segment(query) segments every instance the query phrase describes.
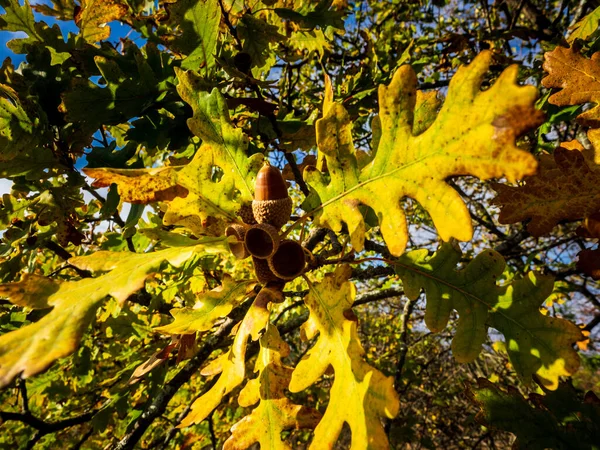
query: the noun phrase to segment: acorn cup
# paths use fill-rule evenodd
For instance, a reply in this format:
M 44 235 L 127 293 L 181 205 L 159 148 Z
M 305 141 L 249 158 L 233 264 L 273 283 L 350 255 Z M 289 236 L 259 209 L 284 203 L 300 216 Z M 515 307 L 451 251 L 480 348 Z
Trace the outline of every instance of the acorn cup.
M 274 275 L 283 280 L 291 280 L 302 274 L 306 265 L 306 253 L 304 248 L 296 241 L 286 239 L 280 242 L 278 248 L 268 260 L 268 265 Z
M 258 172 L 255 184 L 255 195 L 252 204 L 253 215 L 256 221 L 260 224 L 270 224 L 278 230 L 290 219 L 292 208 L 292 201 L 288 194 L 286 183 L 280 171 L 276 167 L 270 166 L 267 162 Z
M 263 284 L 266 284 L 270 282 L 285 282 L 277 277 L 271 270 L 268 262 L 264 259 L 260 259 L 252 257 L 255 273 L 258 281 Z
M 272 256 L 277 251 L 280 241 L 280 237 L 276 228 L 268 224 L 259 224 L 251 227 L 246 231 L 245 240 L 245 246 L 249 253 L 255 258 L 262 259 L 266 259 Z
M 234 256 L 238 259 L 243 259 L 247 258 L 250 254 L 246 248 L 244 240 L 245 242 L 246 227 L 238 224 L 232 224 L 226 228 L 225 233 L 226 237 L 234 236 L 237 242 L 229 244 L 230 249 Z

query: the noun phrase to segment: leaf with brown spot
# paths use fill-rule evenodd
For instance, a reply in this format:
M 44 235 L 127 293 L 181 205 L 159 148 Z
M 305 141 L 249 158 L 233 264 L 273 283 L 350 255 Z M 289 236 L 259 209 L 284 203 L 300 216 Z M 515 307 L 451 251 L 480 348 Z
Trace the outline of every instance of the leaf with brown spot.
M 80 9 L 75 18 L 76 25 L 80 28 L 82 37 L 89 42 L 96 42 L 108 39 L 110 35 L 111 28 L 107 24 L 112 21 L 117 20 L 127 14 L 128 7 L 117 0 L 82 0 Z
M 525 178 L 523 185 L 511 186 L 500 184 L 492 185 L 499 195 L 492 202 L 500 207 L 499 223 L 510 224 L 530 220 L 527 226 L 528 231 L 534 236 L 538 237 L 549 233 L 560 221 L 581 219 L 592 215 L 600 210 L 600 167 L 593 162 L 600 154 L 600 135 L 592 133 L 588 135 L 594 147 L 595 156 L 575 149 L 571 150 L 561 148 L 555 149 L 553 165 L 548 161 L 541 165 L 538 174 Z M 570 148 L 577 148 L 572 143 Z
M 594 107 L 578 116 L 578 121 L 583 125 L 595 127 L 600 127 L 600 52 L 596 52 L 589 58 L 584 57 L 572 48 L 566 48 L 558 46 L 551 52 L 545 53 L 543 67 L 549 75 L 542 79 L 542 86 L 549 88 L 555 88 L 560 90 L 549 97 L 549 102 L 558 106 L 564 106 L 593 103 Z
M 462 198 L 447 182 L 448 176 L 471 175 L 483 180 L 503 176 L 515 180 L 535 172 L 537 164 L 533 155 L 516 147 L 515 141 L 520 134 L 540 123 L 540 112 L 533 107 L 538 91 L 532 86 L 518 86 L 516 82 L 518 67 L 508 67 L 488 90 L 481 91 L 481 85 L 493 58 L 492 53 L 483 51 L 470 65 L 459 68 L 449 85 L 447 97 L 436 116 L 437 100 L 431 95 L 417 95 L 417 77 L 410 65 L 398 68 L 389 85 L 379 87 L 379 117 L 372 129 L 382 130 L 374 134 L 375 149 L 371 161 L 362 168 L 351 138 L 352 121 L 343 106 L 331 100 L 333 94 L 327 85 L 322 119 L 317 121 L 318 160 L 325 155 L 329 175 L 313 168 L 305 169 L 304 177 L 313 190 L 304 206 L 315 218 L 316 225 L 327 227 L 338 233 L 346 223 L 353 248 L 358 251 L 363 250 L 366 227 L 361 209 L 363 205 L 371 206 L 378 218 L 382 235 L 392 255 L 402 255 L 408 240 L 408 227 L 400 200 L 405 197 L 415 198 L 430 215 L 442 239 L 470 240 L 473 232 L 470 214 Z
M 117 184 L 121 201 L 126 202 L 140 204 L 146 204 L 159 201 L 171 201 L 178 197 L 185 198 L 188 194 L 188 190 L 175 182 L 176 173 L 184 166 L 171 166 L 169 167 L 146 169 L 123 169 L 101 168 L 91 168 L 83 169 L 83 172 L 88 176 L 95 179 L 92 186 L 97 188 L 108 187 L 113 183 Z

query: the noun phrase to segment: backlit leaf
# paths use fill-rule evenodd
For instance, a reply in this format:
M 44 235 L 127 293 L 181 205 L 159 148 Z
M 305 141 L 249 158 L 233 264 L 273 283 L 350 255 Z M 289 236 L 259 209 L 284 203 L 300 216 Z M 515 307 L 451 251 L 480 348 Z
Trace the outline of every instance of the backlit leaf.
M 589 13 L 579 21 L 573 25 L 571 33 L 567 39 L 567 41 L 571 44 L 577 39 L 581 39 L 585 40 L 594 33 L 599 30 L 600 26 L 600 7 L 599 7 Z
M 585 152 L 580 145 L 576 146 L 572 143 L 565 145 L 574 149 L 570 150 L 560 147 L 554 151 L 554 159 L 546 158 L 537 174 L 526 178 L 524 184 L 517 186 L 497 184 L 492 185 L 499 195 L 492 201 L 501 207 L 499 222 L 506 224 L 516 223 L 530 219 L 527 229 L 534 236 L 541 236 L 548 233 L 562 220 L 575 220 L 589 216 L 600 210 L 600 166 L 593 162 L 600 157 L 600 133 L 590 132 L 588 136 L 595 149 L 593 153 Z
M 128 10 L 126 4 L 118 0 L 82 0 L 80 9 L 75 18 L 75 22 L 81 31 L 81 35 L 87 42 L 96 42 L 108 39 L 110 35 L 110 28 L 107 24 L 124 16 Z
M 204 250 L 204 245 L 199 240 L 197 246 L 183 248 L 174 248 L 146 254 L 133 254 L 129 252 L 116 253 L 101 251 L 88 256 L 71 258 L 70 263 L 78 268 L 95 272 L 108 272 L 95 278 L 86 278 L 76 281 L 56 281 L 48 278 L 27 274 L 19 282 L 0 285 L 0 297 L 8 298 L 13 304 L 36 309 L 53 308 L 48 314 L 36 322 L 0 336 L 0 387 L 6 386 L 17 376 L 27 378 L 45 370 L 57 359 L 71 354 L 78 346 L 83 334 L 94 317 L 97 309 L 103 299 L 110 295 L 122 303 L 133 293 L 142 288 L 146 279 L 151 273 L 156 272 L 165 260 L 174 266 L 178 266 Z M 220 245 L 225 249 L 226 243 L 224 238 L 217 244 L 211 239 L 207 246 Z
M 392 418 L 397 415 L 399 408 L 399 400 L 393 385 L 393 377 L 387 377 L 364 361 L 364 350 L 358 338 L 357 319 L 351 309 L 356 293 L 355 286 L 348 280 L 351 270 L 348 266 L 339 266 L 334 273 L 327 274 L 321 283 L 311 284 L 309 293 L 304 300 L 310 312 L 309 320 L 302 326 L 306 339 L 312 339 L 318 334 L 316 343 L 294 369 L 289 387 L 290 392 L 300 392 L 313 384 L 332 366 L 335 374 L 327 409 L 314 434 L 310 449 L 328 449 L 333 448 L 345 422 L 349 425 L 352 436 L 352 450 L 363 449 L 388 449 L 388 440 L 381 423 L 381 418 Z
M 538 93 L 532 86 L 520 87 L 516 84 L 517 66 L 512 66 L 506 69 L 489 89 L 480 92 L 480 87 L 492 59 L 492 53 L 483 52 L 468 66 L 459 68 L 451 81 L 446 99 L 433 123 L 423 132 L 437 106 L 432 97 L 420 103 L 424 108 L 432 102 L 424 111 L 414 110 L 417 100 L 416 77 L 410 66 L 403 66 L 397 70 L 389 86 L 380 86 L 379 93 L 381 136 L 371 162 L 364 168 L 359 167 L 351 135 L 352 124 L 346 110 L 338 102 L 324 105 L 324 117 L 317 122 L 317 140 L 320 153 L 325 155 L 330 178 L 316 170 L 305 169 L 305 177 L 314 190 L 312 203 L 321 204 L 314 210 L 318 224 L 340 232 L 343 223 L 347 224 L 354 250 L 363 249 L 365 226 L 360 206 L 369 205 L 377 214 L 383 236 L 392 254 L 399 255 L 404 251 L 408 237 L 405 215 L 400 204 L 402 198 L 407 196 L 418 200 L 429 213 L 442 239 L 447 240 L 453 237 L 465 241 L 472 238 L 472 228 L 470 215 L 460 195 L 446 183 L 446 178 L 457 175 L 472 175 L 482 179 L 505 176 L 512 181 L 535 172 L 536 162 L 534 156 L 514 146 L 516 137 L 538 123 L 539 115 L 532 105 Z M 422 112 L 421 124 L 415 125 L 415 117 L 419 118 Z
M 168 166 L 166 167 L 151 169 L 113 169 L 109 168 L 87 169 L 82 170 L 88 176 L 95 179 L 92 185 L 95 187 L 108 187 L 113 183 L 117 184 L 121 201 L 132 203 L 146 204 L 159 201 L 167 201 L 172 200 L 177 197 L 185 197 L 188 190 L 178 185 L 174 181 L 177 171 L 181 169 L 181 166 Z
M 185 69 L 192 69 L 196 70 L 214 66 L 216 46 L 218 41 L 219 31 L 219 26 L 221 19 L 221 11 L 218 0 L 180 0 L 172 4 L 167 5 L 169 16 L 169 23 L 178 31 L 176 36 L 170 37 L 164 42 L 173 50 L 187 56 L 183 61 L 181 67 Z
M 231 430 L 232 434 L 223 446 L 224 450 L 241 450 L 249 448 L 255 443 L 259 443 L 262 449 L 290 450 L 293 448 L 281 439 L 281 433 L 286 430 L 306 428 L 314 428 L 322 417 L 319 412 L 311 408 L 293 404 L 286 396 L 285 391 L 288 386 L 293 369 L 282 365 L 281 358 L 289 355 L 289 346 L 281 339 L 277 330 L 274 326 L 269 326 L 260 340 L 260 351 L 256 362 L 255 371 L 259 373 L 256 378 L 249 380 L 239 395 L 239 405 L 246 407 L 260 402 L 252 412 L 234 425 Z
M 242 282 L 236 281 L 226 275 L 223 279 L 222 285 L 208 292 L 200 294 L 196 304 L 193 308 L 184 308 L 172 309 L 170 312 L 175 320 L 171 323 L 161 327 L 155 328 L 155 331 L 167 334 L 186 334 L 209 330 L 217 319 L 228 315 L 234 307 L 240 304 L 252 288 L 253 282 L 249 281 Z
M 197 90 L 196 77 L 190 72 L 176 70 L 179 82 L 177 89 L 182 99 L 191 105 L 195 115 L 188 120 L 188 126 L 194 134 L 202 139 L 202 144 L 191 162 L 177 173 L 176 182 L 188 190 L 190 194 L 184 199 L 175 199 L 170 205 L 164 219 L 165 224 L 181 224 L 191 226 L 196 229 L 203 228 L 205 223 L 212 221 L 236 221 L 236 214 L 242 205 L 250 203 L 253 198 L 255 176 L 262 165 L 263 155 L 257 154 L 247 157 L 246 152 L 248 141 L 241 129 L 232 126 L 226 101 L 216 88 L 210 94 Z M 220 179 L 214 178 L 217 167 L 221 172 Z M 196 226 L 195 221 L 201 222 Z
M 259 294 L 245 316 L 239 328 L 229 351 L 220 356 L 200 372 L 206 376 L 220 374 L 218 379 L 211 389 L 194 402 L 189 413 L 182 421 L 179 426 L 184 427 L 202 422 L 221 402 L 223 398 L 235 388 L 242 383 L 245 377 L 246 350 L 249 339 L 258 340 L 262 331 L 267 325 L 269 317 L 268 303 L 273 299 L 268 295 Z
M 551 52 L 547 52 L 543 55 L 545 60 L 543 67 L 549 74 L 541 80 L 544 87 L 560 89 L 549 97 L 549 102 L 559 106 L 565 106 L 589 103 L 596 105 L 578 116 L 578 121 L 584 125 L 596 127 L 600 126 L 600 52 L 596 52 L 588 59 L 572 48 L 566 48 L 558 46 Z
M 425 321 L 430 331 L 439 332 L 445 328 L 453 310 L 457 310 L 459 315 L 455 336 L 452 343 L 453 356 L 460 362 L 471 362 L 477 357 L 486 338 L 488 327 L 492 327 L 504 335 L 510 360 L 520 378 L 526 383 L 530 383 L 534 374 L 548 389 L 556 389 L 559 377 L 573 374 L 579 366 L 579 357 L 571 346 L 582 338 L 581 330 L 574 324 L 564 319 L 542 315 L 540 307 L 552 292 L 554 285 L 552 277 L 530 272 L 522 279 L 500 286 L 496 283 L 504 271 L 505 263 L 501 255 L 491 250 L 479 254 L 464 269 L 456 270 L 462 254 L 450 244 L 445 244 L 431 257 L 426 249 L 412 251 L 402 256 L 396 263 L 396 270 L 403 282 L 406 295 L 415 300 L 424 289 L 427 300 Z

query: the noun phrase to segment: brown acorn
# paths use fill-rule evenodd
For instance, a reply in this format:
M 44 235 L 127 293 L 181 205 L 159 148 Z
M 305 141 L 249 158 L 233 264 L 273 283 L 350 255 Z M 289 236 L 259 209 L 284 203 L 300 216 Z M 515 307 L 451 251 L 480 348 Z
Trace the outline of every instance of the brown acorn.
M 278 248 L 268 260 L 269 267 L 274 275 L 284 280 L 291 280 L 302 274 L 306 265 L 306 254 L 304 249 L 298 242 L 291 240 L 284 240 L 279 243 Z
M 244 241 L 245 241 L 246 227 L 238 224 L 232 224 L 226 228 L 225 233 L 226 237 L 234 236 L 237 242 L 229 244 L 230 249 L 234 256 L 239 259 L 243 259 L 247 258 L 250 254 L 246 248 Z
M 248 228 L 245 237 L 245 245 L 248 252 L 254 257 L 260 259 L 266 259 L 273 255 L 278 247 L 280 239 L 277 229 L 269 224 L 263 223 Z
M 252 259 L 254 266 L 255 273 L 257 278 L 260 283 L 265 284 L 271 282 L 278 282 L 282 281 L 275 275 L 273 273 L 269 267 L 267 260 L 255 258 L 253 257 Z
M 267 223 L 279 229 L 289 220 L 292 209 L 292 201 L 287 192 L 287 186 L 279 169 L 266 163 L 257 174 L 255 186 L 255 196 L 252 205 L 253 214 L 258 224 Z

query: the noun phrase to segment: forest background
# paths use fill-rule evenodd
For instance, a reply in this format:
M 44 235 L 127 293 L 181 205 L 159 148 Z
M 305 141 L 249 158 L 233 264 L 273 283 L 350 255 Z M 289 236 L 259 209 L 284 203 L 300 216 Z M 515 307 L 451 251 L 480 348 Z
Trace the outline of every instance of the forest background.
M 0 192 L 0 448 L 331 448 L 600 448 L 600 367 L 600 288 L 600 2 L 579 0 L 420 1 L 270 0 L 64 0 L 38 1 L 0 0 Z M 249 230 L 257 173 L 265 162 L 282 170 L 293 205 L 291 217 L 278 233 L 304 246 L 302 276 L 266 279 L 257 260 L 235 258 L 246 251 L 230 230 Z

